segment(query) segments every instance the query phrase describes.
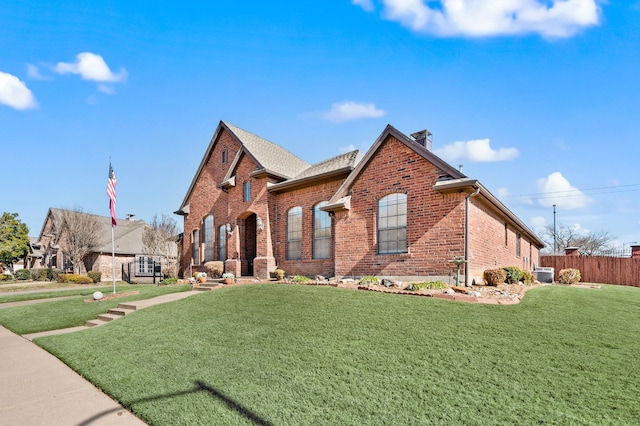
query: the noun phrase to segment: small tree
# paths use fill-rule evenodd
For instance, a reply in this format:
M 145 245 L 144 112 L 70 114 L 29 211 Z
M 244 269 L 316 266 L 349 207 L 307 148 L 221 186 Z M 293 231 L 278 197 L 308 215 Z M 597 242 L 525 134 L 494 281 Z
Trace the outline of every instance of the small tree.
M 163 214 L 161 217 L 154 215 L 148 227 L 144 228 L 142 239 L 144 247 L 144 253 L 156 256 L 160 256 L 165 262 L 165 268 L 163 272 L 167 275 L 174 277 L 177 275 L 177 248 L 176 244 L 179 231 L 176 221 L 169 216 Z
M 8 266 L 9 270 L 13 272 L 13 266 L 16 261 L 23 258 L 28 252 L 29 248 L 28 227 L 18 219 L 18 213 L 10 213 L 4 212 L 0 220 L 0 261 Z
M 56 219 L 58 222 L 55 227 L 58 233 L 55 239 L 59 241 L 61 250 L 73 265 L 74 273 L 78 274 L 82 272 L 85 257 L 99 247 L 101 240 L 101 226 L 97 216 L 86 213 L 79 206 L 71 210 L 60 210 L 61 214 Z
M 547 225 L 541 237 L 553 251 L 554 243 L 554 234 L 557 251 L 563 251 L 568 247 L 577 247 L 581 254 L 590 255 L 602 251 L 609 250 L 615 237 L 605 230 L 600 230 L 592 232 L 582 231 L 579 228 L 562 225 L 556 227 L 555 234 L 553 225 Z

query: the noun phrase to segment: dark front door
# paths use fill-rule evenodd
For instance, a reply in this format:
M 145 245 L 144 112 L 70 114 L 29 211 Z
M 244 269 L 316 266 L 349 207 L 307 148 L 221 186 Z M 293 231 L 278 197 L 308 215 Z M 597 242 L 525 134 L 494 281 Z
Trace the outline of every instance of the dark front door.
M 257 246 L 256 237 L 257 231 L 256 220 L 257 216 L 254 214 L 249 215 L 245 220 L 244 248 L 245 258 L 243 264 L 246 264 L 246 271 L 243 271 L 243 275 L 252 276 L 254 275 L 253 263 L 257 253 Z

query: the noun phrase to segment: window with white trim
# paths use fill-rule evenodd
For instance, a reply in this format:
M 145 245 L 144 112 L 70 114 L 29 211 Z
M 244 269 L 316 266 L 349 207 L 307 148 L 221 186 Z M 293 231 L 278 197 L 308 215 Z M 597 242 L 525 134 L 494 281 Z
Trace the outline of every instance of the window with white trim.
M 207 215 L 204 220 L 203 232 L 204 254 L 204 262 L 210 261 L 214 260 L 214 215 Z
M 194 265 L 199 265 L 200 263 L 200 248 L 199 229 L 196 229 L 192 231 L 192 242 L 191 240 L 192 248 L 192 260 Z
M 394 254 L 407 252 L 406 232 L 407 218 L 407 198 L 406 194 L 398 193 L 394 193 L 386 196 L 378 201 L 378 221 L 377 225 L 378 249 L 378 254 Z
M 225 261 L 227 257 L 226 233 L 226 225 L 221 225 L 218 229 L 218 261 Z
M 329 259 L 331 256 L 331 219 L 328 212 L 322 210 L 320 209 L 328 203 L 324 201 L 314 205 L 314 213 L 313 254 L 313 259 Z
M 302 258 L 301 248 L 302 240 L 302 208 L 298 206 L 290 209 L 287 213 L 287 249 L 286 258 L 289 260 L 298 260 Z

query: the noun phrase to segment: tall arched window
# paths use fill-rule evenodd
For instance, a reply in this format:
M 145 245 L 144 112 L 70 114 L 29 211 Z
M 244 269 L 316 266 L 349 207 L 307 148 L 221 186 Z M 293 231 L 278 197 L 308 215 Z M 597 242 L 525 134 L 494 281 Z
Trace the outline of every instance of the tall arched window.
M 224 261 L 227 259 L 227 255 L 226 232 L 226 225 L 221 225 L 218 229 L 218 261 Z
M 199 265 L 200 263 L 200 248 L 199 231 L 200 230 L 196 229 L 192 231 L 192 260 L 194 265 Z
M 406 232 L 406 228 L 407 198 L 405 194 L 397 193 L 386 195 L 378 201 L 378 254 L 407 253 Z
M 313 254 L 313 259 L 329 259 L 331 256 L 330 247 L 331 249 L 331 220 L 328 212 L 319 209 L 328 203 L 324 201 L 314 205 L 314 213 Z
M 207 215 L 204 220 L 203 233 L 204 253 L 204 257 L 203 259 L 205 262 L 214 260 L 214 215 Z
M 302 208 L 298 206 L 290 209 L 287 214 L 287 249 L 286 258 L 290 260 L 298 260 L 302 258 L 301 248 L 302 238 Z

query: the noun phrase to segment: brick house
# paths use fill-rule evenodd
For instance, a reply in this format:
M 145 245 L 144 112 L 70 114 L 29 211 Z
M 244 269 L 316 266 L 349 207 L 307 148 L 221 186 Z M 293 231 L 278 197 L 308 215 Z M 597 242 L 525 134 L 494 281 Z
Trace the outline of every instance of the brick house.
M 147 255 L 142 238 L 145 228 L 150 227 L 142 220 L 136 220 L 130 214 L 127 219 L 119 219 L 114 230 L 115 271 L 117 280 L 123 280 L 123 270 L 126 276 L 128 271 L 133 270 L 132 276 L 137 272 L 136 282 L 143 282 L 148 281 L 148 277 L 153 275 L 152 267 L 160 258 L 156 255 Z M 41 259 L 39 267 L 48 268 L 54 268 L 69 272 L 73 269 L 69 260 L 65 256 L 62 246 L 64 242 L 63 233 L 67 231 L 61 226 L 64 209 L 50 208 L 47 213 L 37 242 Z M 98 222 L 100 242 L 96 248 L 84 258 L 82 274 L 88 271 L 98 271 L 102 273 L 102 280 L 112 280 L 112 258 L 111 217 L 80 213 L 82 215 L 92 216 Z
M 461 272 L 467 284 L 481 280 L 484 269 L 515 265 L 530 271 L 537 262 L 543 242 L 478 181 L 467 177 L 431 152 L 431 142 L 426 131 L 407 136 L 388 125 L 360 162 L 356 163 L 357 150 L 313 165 L 307 163 L 275 144 L 221 120 L 212 138 L 177 214 L 184 218 L 183 249 L 179 255 L 182 275 L 202 269 L 205 261 L 220 260 L 225 261 L 225 270 L 239 276 L 267 277 L 278 266 L 289 275 L 356 277 L 375 274 L 379 277 L 437 279 L 452 282 L 456 268 L 451 259 L 460 256 L 467 260 Z

